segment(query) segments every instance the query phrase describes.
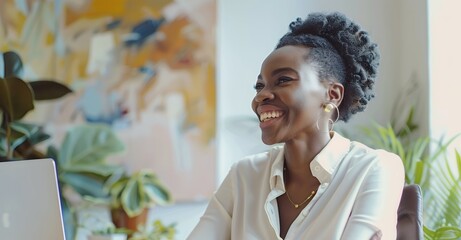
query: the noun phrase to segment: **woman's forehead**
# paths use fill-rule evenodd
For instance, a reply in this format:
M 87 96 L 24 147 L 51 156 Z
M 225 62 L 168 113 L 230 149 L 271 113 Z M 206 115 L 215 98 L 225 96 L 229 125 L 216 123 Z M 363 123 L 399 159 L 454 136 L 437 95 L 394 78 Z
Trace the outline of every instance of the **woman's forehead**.
M 309 48 L 301 46 L 293 46 L 285 46 L 277 49 L 270 53 L 266 58 L 263 63 L 261 67 L 261 72 L 265 70 L 269 70 L 279 68 L 292 68 L 296 69 L 300 67 L 301 64 L 307 64 L 306 57 L 309 52 Z

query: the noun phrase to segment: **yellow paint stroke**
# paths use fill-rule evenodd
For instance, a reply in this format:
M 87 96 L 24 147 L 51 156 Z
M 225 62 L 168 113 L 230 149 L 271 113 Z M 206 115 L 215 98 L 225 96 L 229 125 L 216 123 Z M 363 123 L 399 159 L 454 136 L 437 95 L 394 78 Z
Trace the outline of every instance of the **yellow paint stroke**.
M 194 52 L 198 49 L 199 43 L 192 36 L 200 30 L 192 24 L 187 18 L 183 17 L 184 18 L 178 18 L 161 26 L 159 30 L 158 37 L 151 58 L 152 62 L 161 61 L 167 62 L 172 69 L 182 69 L 191 67 L 196 64 L 194 56 Z
M 79 19 L 85 18 L 90 19 L 94 19 L 101 18 L 109 16 L 116 18 L 121 18 L 124 14 L 126 4 L 129 0 L 94 0 L 88 1 L 86 5 L 79 9 L 73 9 L 68 6 L 65 8 L 65 12 L 66 20 L 65 25 L 66 25 Z
M 184 95 L 186 100 L 187 117 L 186 121 L 188 125 L 196 126 L 203 131 L 203 141 L 207 142 L 213 139 L 215 135 L 216 102 L 215 73 L 214 63 L 205 63 L 191 69 L 193 83 L 185 89 Z

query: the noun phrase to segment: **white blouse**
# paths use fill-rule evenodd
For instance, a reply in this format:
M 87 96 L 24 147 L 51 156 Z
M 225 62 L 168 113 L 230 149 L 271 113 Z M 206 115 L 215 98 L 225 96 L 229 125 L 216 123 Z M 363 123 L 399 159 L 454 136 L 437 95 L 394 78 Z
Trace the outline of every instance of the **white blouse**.
M 313 174 L 321 184 L 315 196 L 295 219 L 288 231 L 285 239 L 319 239 L 324 240 L 347 239 L 356 240 L 369 239 L 380 230 L 382 234 L 381 239 L 396 240 L 397 211 L 404 183 L 404 168 L 401 160 L 397 155 L 381 150 L 374 150 L 360 143 L 351 141 L 343 137 L 337 133 L 333 133 L 333 137 L 320 153 L 311 161 L 310 168 Z M 276 198 L 286 192 L 283 179 L 284 150 L 283 146 L 277 146 L 272 148 L 267 152 L 249 156 L 233 165 L 227 176 L 210 201 L 208 207 L 197 225 L 187 239 L 192 240 L 216 240 L 223 239 L 250 240 L 255 239 L 262 240 L 279 239 L 280 225 Z

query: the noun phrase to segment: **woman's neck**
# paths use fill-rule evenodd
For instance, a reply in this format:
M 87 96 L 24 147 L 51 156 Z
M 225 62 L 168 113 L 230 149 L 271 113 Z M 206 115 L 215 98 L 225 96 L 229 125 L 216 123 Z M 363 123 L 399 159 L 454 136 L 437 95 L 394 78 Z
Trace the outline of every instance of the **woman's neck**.
M 311 178 L 310 163 L 314 158 L 327 144 L 331 138 L 329 133 L 317 133 L 310 136 L 299 137 L 289 141 L 285 143 L 284 149 L 285 165 L 286 171 L 290 171 L 289 172 L 291 176 L 298 176 L 305 178 L 307 173 Z

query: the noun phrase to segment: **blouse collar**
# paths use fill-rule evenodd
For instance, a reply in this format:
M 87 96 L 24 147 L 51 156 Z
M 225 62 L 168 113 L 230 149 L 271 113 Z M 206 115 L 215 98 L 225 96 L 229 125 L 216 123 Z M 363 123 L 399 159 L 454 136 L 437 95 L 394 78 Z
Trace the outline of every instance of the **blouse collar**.
M 349 139 L 345 138 L 336 132 L 331 132 L 332 137 L 325 147 L 313 159 L 310 164 L 310 168 L 313 176 L 317 178 L 321 184 L 330 182 L 335 171 L 340 162 L 349 151 L 351 143 Z M 282 144 L 273 148 L 270 154 L 270 158 L 275 158 L 271 171 L 270 185 L 271 189 L 277 188 L 278 189 L 284 189 L 283 178 L 284 156 L 284 149 Z

